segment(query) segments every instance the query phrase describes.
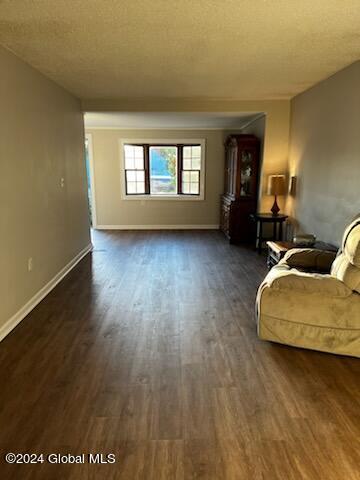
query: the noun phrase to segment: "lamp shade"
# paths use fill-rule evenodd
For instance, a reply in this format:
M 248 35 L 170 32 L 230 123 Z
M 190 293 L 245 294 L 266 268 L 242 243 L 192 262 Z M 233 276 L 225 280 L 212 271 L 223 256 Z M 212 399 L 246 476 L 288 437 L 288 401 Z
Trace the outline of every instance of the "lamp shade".
M 286 190 L 285 185 L 285 175 L 270 175 L 268 179 L 268 192 L 267 190 L 268 195 L 284 195 Z

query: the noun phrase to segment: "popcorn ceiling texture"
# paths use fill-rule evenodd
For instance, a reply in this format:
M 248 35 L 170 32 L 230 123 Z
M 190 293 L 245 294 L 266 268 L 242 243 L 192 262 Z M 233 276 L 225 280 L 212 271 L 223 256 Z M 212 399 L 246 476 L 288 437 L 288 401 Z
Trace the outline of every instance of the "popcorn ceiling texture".
M 293 0 L 262 1 L 258 0 L 142 0 L 123 1 L 113 0 L 39 0 L 35 1 L 0 1 L 0 42 L 21 58 L 82 99 L 151 98 L 177 98 L 280 99 L 290 98 L 358 59 L 360 38 L 360 15 L 359 0 L 304 0 L 300 2 Z

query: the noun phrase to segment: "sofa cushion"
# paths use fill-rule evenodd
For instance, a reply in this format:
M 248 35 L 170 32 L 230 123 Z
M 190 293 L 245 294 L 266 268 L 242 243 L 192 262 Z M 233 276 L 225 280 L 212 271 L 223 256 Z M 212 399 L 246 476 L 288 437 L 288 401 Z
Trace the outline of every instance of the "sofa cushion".
M 340 280 L 330 275 L 320 275 L 318 274 L 301 272 L 295 269 L 290 269 L 292 270 L 279 272 L 277 275 L 270 279 L 269 286 L 274 289 L 287 290 L 294 290 L 305 293 L 336 297 L 347 297 L 352 294 L 352 290 Z
M 337 257 L 334 262 L 331 269 L 331 274 L 343 282 L 351 289 L 356 292 L 360 293 L 360 269 L 351 263 L 346 255 L 343 253 Z
M 342 247 L 343 252 L 347 257 L 351 264 L 359 268 L 360 268 L 360 220 L 359 218 L 353 222 L 349 226 L 346 230 L 344 234 L 343 241 L 343 249 Z

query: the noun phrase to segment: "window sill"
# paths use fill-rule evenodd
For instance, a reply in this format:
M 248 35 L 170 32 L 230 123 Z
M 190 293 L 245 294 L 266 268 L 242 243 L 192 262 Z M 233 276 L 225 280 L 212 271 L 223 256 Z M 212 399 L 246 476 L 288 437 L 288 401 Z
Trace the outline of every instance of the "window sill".
M 179 195 L 152 195 L 146 194 L 148 195 L 123 195 L 121 200 L 142 201 L 146 200 L 153 201 L 204 201 L 204 194 L 196 195 L 185 195 L 187 194 Z

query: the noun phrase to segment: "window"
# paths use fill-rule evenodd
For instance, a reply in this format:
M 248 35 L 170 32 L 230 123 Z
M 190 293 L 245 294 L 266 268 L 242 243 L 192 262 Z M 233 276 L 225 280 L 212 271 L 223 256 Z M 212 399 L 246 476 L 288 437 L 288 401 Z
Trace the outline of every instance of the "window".
M 197 141 L 180 141 L 168 143 L 157 141 L 146 143 L 135 141 L 123 141 L 121 145 L 123 160 L 125 188 L 126 197 L 135 197 L 139 195 L 160 198 L 184 198 L 203 199 L 204 193 L 204 140 Z
M 182 174 L 182 189 L 183 193 L 190 194 L 199 194 L 200 177 L 201 159 L 201 146 L 184 146 L 183 149 Z
M 150 158 L 150 193 L 162 195 L 171 194 L 178 194 L 177 183 L 178 150 L 176 146 L 149 146 Z
M 126 185 L 126 194 L 144 194 L 146 190 L 145 187 L 145 170 L 144 147 L 136 145 L 125 145 L 124 149 Z

